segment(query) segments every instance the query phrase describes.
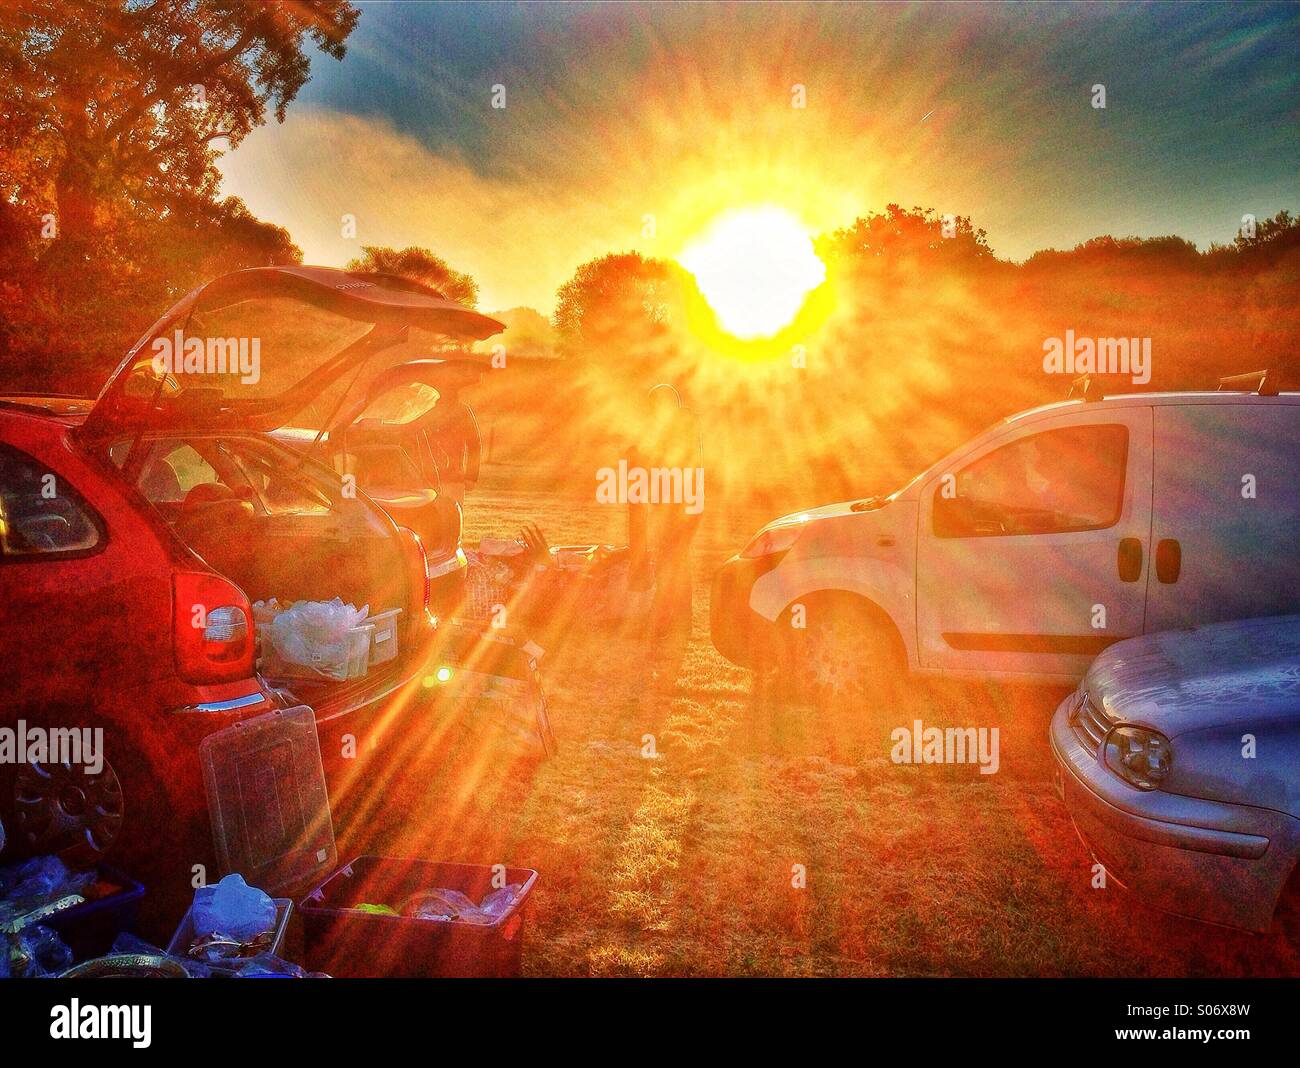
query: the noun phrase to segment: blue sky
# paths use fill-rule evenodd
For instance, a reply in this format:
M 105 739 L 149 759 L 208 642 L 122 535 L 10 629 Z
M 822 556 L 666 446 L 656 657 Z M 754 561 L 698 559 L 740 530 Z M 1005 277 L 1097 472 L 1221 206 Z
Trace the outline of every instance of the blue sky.
M 816 232 L 896 200 L 972 216 L 999 255 L 1019 259 L 1041 247 L 1067 247 L 1096 234 L 1180 234 L 1202 245 L 1229 240 L 1242 215 L 1300 208 L 1299 6 L 1239 4 L 1061 5 L 382 4 L 365 3 L 342 64 L 320 55 L 284 126 L 263 127 L 225 160 L 227 187 L 260 215 L 288 227 L 310 260 L 341 264 L 361 244 L 427 244 L 479 278 L 489 308 L 527 303 L 549 312 L 555 288 L 589 256 L 625 247 L 670 256 L 731 197 L 748 202 L 766 198 L 792 209 Z M 357 239 L 340 236 L 341 214 L 358 217 Z M 1105 85 L 1106 109 L 1091 107 L 1091 86 Z M 506 108 L 489 106 L 493 85 L 506 86 Z M 792 108 L 791 86 L 805 86 L 806 107 Z

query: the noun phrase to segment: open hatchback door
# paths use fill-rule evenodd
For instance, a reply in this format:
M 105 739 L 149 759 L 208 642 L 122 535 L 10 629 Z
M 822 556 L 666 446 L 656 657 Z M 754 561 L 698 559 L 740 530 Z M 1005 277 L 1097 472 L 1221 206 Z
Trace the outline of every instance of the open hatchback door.
M 409 352 L 409 345 L 400 344 L 384 356 L 382 369 L 370 373 L 365 388 L 351 388 L 326 422 L 303 428 L 282 428 L 271 435 L 278 441 L 315 456 L 342 476 L 349 476 L 398 523 L 418 533 L 430 558 L 431 578 L 466 566 L 461 547 L 462 516 L 455 489 L 456 473 L 465 474 L 445 436 L 450 420 L 455 420 L 455 439 L 473 456 L 471 478 L 478 472 L 479 431 L 471 409 L 457 399 L 458 391 L 476 383 L 491 367 L 490 358 L 462 352 L 447 358 L 423 358 L 394 363 Z
M 329 428 L 361 397 L 374 397 L 374 382 L 402 361 L 446 349 L 448 339 L 481 340 L 504 329 L 501 322 L 441 297 L 428 287 L 397 277 L 302 265 L 248 269 L 218 277 L 188 294 L 165 313 L 133 347 L 111 377 L 88 416 L 82 432 L 93 437 L 157 431 L 270 431 L 290 423 L 300 427 Z
M 384 426 L 428 427 L 437 417 L 437 402 L 445 391 L 473 386 L 490 366 L 490 359 L 476 354 L 458 354 L 447 358 L 425 358 L 396 363 L 386 359 L 384 369 L 374 374 L 364 392 L 352 391 L 326 428 L 331 439 L 339 439 L 351 427 L 361 430 L 381 431 Z

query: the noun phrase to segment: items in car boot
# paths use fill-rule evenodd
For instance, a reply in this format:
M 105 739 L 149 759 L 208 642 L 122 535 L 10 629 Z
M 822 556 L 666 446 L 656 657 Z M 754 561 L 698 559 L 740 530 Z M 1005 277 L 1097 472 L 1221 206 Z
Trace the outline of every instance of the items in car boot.
M 269 639 L 271 648 L 266 654 L 266 672 L 272 676 L 324 678 L 340 681 L 365 675 L 369 667 L 374 626 L 366 622 L 369 611 L 368 605 L 357 608 L 336 597 L 329 601 L 297 601 L 283 606 L 274 599 L 253 604 L 254 619 Z
M 398 654 L 398 641 L 399 619 L 403 609 L 396 608 L 369 616 L 368 623 L 373 626 L 369 655 L 369 666 L 373 667 L 394 659 Z

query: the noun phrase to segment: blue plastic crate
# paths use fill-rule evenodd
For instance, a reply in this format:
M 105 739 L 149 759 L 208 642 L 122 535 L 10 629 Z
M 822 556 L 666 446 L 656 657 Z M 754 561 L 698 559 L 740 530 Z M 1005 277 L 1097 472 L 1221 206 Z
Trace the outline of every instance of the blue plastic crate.
M 102 865 L 96 869 L 100 879 L 122 887 L 120 892 L 59 911 L 41 920 L 40 924 L 56 932 L 71 949 L 74 961 L 78 962 L 107 954 L 117 936 L 124 932 L 134 933 L 140 901 L 145 893 L 145 886 L 116 869 Z
M 192 918 L 193 906 L 187 911 L 166 949 L 167 955 L 181 959 L 188 959 L 188 951 L 195 935 Z M 276 910 L 275 932 L 271 943 L 265 952 L 278 957 L 281 951 L 293 906 L 292 900 L 287 898 L 273 898 Z M 200 961 L 215 973 L 231 976 L 246 963 L 246 959 L 236 959 L 220 962 Z

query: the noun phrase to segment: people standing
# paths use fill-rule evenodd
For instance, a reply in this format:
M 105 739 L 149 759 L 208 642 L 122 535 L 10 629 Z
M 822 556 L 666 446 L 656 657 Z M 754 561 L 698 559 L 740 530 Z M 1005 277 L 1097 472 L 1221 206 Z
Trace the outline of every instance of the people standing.
M 460 399 L 460 383 L 449 383 L 439 387 L 439 396 L 433 412 L 433 422 L 428 432 L 428 439 L 439 471 L 441 491 L 463 505 L 466 493 L 474 488 L 478 478 L 481 455 L 481 437 L 477 421 L 472 409 Z
M 648 576 L 647 559 L 652 562 L 654 591 L 650 613 L 650 629 L 655 636 L 664 636 L 675 626 L 690 627 L 692 603 L 691 546 L 699 523 L 700 509 L 684 499 L 629 503 L 629 540 L 637 562 L 634 566 L 643 583 Z M 632 450 L 629 465 L 642 468 L 647 472 L 668 471 L 672 485 L 693 486 L 701 494 L 702 449 L 695 414 L 683 404 L 676 388 L 666 383 L 653 386 L 647 397 L 644 428 L 639 446 Z

